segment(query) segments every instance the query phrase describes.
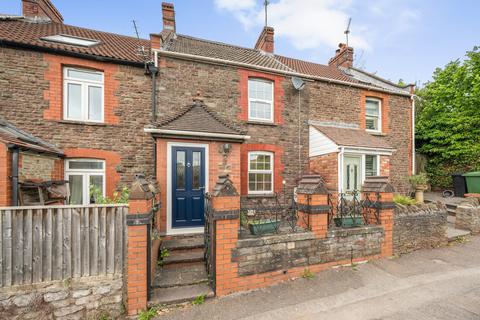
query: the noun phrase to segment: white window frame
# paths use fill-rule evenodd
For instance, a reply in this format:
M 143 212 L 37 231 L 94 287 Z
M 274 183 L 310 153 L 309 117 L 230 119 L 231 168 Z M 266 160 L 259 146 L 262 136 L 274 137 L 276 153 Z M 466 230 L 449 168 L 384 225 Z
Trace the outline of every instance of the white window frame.
M 247 180 L 248 195 L 249 194 L 273 194 L 274 192 L 274 156 L 275 156 L 273 152 L 257 151 L 249 151 L 248 154 Z M 250 173 L 271 173 L 271 184 L 272 188 L 271 191 L 264 191 L 250 190 Z M 250 165 L 251 155 L 255 155 L 266 155 L 270 156 L 270 170 L 260 170 L 256 169 L 252 170 L 250 169 Z
M 366 106 L 368 101 L 377 102 L 378 102 L 378 109 L 379 107 L 378 113 L 379 111 L 378 120 L 378 129 L 367 129 L 366 127 L 366 131 L 374 133 L 381 133 L 382 131 L 382 100 L 377 98 L 371 97 L 367 97 L 365 101 L 365 128 L 366 126 L 366 121 L 368 116 L 367 113 L 367 108 Z
M 366 175 L 366 157 L 367 155 L 376 157 L 376 176 L 380 176 L 380 155 L 378 154 L 372 154 L 368 153 L 370 154 L 365 154 L 362 156 L 363 168 L 364 168 L 362 171 L 362 183 L 364 182 L 367 176 Z
M 260 122 L 273 123 L 274 121 L 274 90 L 275 88 L 274 81 L 266 79 L 256 78 L 248 78 L 247 92 L 248 96 L 248 119 L 249 121 Z M 256 81 L 270 84 L 272 87 L 272 91 L 271 89 L 272 94 L 270 102 L 269 100 L 268 100 L 253 98 L 250 97 L 250 81 Z M 253 117 L 251 115 L 251 102 L 257 102 L 268 103 L 270 104 L 271 112 L 270 111 L 271 116 L 270 119 L 261 118 Z
M 105 197 L 106 191 L 106 180 L 105 167 L 106 165 L 105 160 L 98 159 L 79 158 L 69 159 L 65 160 L 65 178 L 68 182 L 70 175 L 82 175 L 83 183 L 83 205 L 90 205 L 90 185 L 89 183 L 91 175 L 99 176 L 100 174 L 103 178 L 103 184 L 102 188 L 104 198 Z M 71 161 L 72 162 L 80 162 L 78 161 L 85 162 L 101 162 L 103 165 L 103 169 L 70 169 L 69 165 Z
M 104 84 L 104 72 L 91 70 L 87 69 L 83 69 L 71 67 L 63 67 L 63 101 L 64 119 L 66 120 L 86 122 L 100 123 L 104 123 L 104 116 L 105 108 L 104 103 L 105 99 L 104 97 L 105 93 Z M 81 86 L 81 114 L 80 118 L 68 118 L 68 84 L 75 84 Z M 101 87 L 101 120 L 92 120 L 88 118 L 89 102 L 88 95 L 88 91 L 89 87 Z M 97 81 L 80 79 L 71 77 L 68 77 L 68 70 L 72 70 L 80 72 L 91 73 L 101 75 L 102 79 L 101 81 Z

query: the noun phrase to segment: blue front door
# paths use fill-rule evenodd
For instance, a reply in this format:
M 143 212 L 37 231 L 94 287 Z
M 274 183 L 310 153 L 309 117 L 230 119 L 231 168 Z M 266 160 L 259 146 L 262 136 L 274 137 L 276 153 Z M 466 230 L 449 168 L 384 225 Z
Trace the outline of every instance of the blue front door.
M 197 147 L 172 147 L 172 198 L 172 228 L 193 227 L 204 226 L 204 213 L 205 173 L 205 149 Z

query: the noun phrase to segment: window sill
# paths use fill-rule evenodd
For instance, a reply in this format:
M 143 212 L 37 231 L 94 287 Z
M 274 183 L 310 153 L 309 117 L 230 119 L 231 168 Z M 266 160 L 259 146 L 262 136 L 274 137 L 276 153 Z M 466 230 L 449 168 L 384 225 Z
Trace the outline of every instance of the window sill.
M 76 120 L 59 120 L 56 122 L 67 124 L 83 125 L 94 126 L 99 126 L 104 127 L 108 125 L 109 124 L 104 123 L 96 122 L 74 121 Z
M 386 136 L 386 134 L 381 132 L 376 131 L 372 131 L 366 130 L 366 132 L 372 135 L 377 136 Z
M 245 197 L 250 198 L 275 198 L 276 195 L 273 193 L 267 193 L 265 194 L 249 194 Z
M 255 125 L 259 125 L 270 126 L 274 127 L 278 126 L 278 124 L 271 122 L 265 122 L 259 121 L 249 120 L 248 119 L 247 124 Z

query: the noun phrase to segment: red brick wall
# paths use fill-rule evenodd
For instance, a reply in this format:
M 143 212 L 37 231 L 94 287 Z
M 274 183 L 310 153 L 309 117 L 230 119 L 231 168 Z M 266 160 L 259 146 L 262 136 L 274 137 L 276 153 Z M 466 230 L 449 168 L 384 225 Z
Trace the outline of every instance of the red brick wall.
M 121 161 L 120 155 L 114 152 L 102 150 L 77 148 L 77 149 L 72 148 L 68 148 L 63 150 L 67 158 L 90 158 L 94 159 L 105 160 L 105 170 L 106 188 L 105 192 L 106 196 L 111 197 L 113 196 L 113 192 L 119 187 L 120 175 L 117 171 L 117 166 L 120 165 Z
M 11 154 L 8 150 L 7 146 L 3 143 L 0 142 L 0 206 L 11 206 L 11 191 L 12 187 L 11 180 L 10 175 L 11 177 Z
M 240 95 L 238 103 L 241 107 L 241 111 L 238 116 L 239 120 L 248 121 L 248 82 L 249 78 L 257 78 L 269 80 L 274 83 L 274 124 L 283 124 L 283 118 L 282 114 L 283 110 L 283 106 L 284 90 L 282 84 L 284 77 L 270 74 L 242 69 L 239 69 L 238 72 L 240 78 L 239 83 L 239 89 Z
M 318 156 L 310 158 L 309 167 L 310 165 L 310 172 L 313 174 L 317 174 L 321 175 L 325 182 L 328 189 L 334 191 L 338 191 L 338 153 L 337 152 L 324 155 Z
M 119 69 L 117 65 L 86 60 L 82 59 L 49 54 L 45 54 L 43 59 L 48 63 L 48 67 L 45 71 L 45 78 L 50 84 L 48 89 L 44 91 L 44 99 L 49 101 L 49 108 L 43 112 L 45 120 L 63 120 L 63 68 L 69 66 L 96 70 L 104 72 L 104 122 L 108 124 L 119 124 L 119 119 L 115 112 L 118 105 L 118 100 L 117 95 L 119 83 L 115 76 Z
M 390 157 L 388 156 L 380 156 L 380 176 L 390 176 Z
M 248 153 L 254 151 L 261 151 L 272 152 L 274 155 L 274 192 L 282 192 L 283 188 L 284 162 L 283 156 L 284 152 L 283 147 L 275 145 L 263 144 L 241 144 L 241 172 L 242 176 L 241 185 L 241 195 L 248 195 Z
M 161 192 L 161 201 L 162 205 L 157 214 L 157 219 L 158 227 L 161 232 L 166 232 L 167 228 L 167 198 L 167 142 L 208 144 L 209 148 L 209 152 L 208 156 L 209 162 L 209 188 L 208 192 L 212 191 L 220 174 L 224 173 L 223 166 L 224 160 L 223 155 L 219 153 L 219 149 L 223 142 L 200 141 L 192 140 L 166 139 L 157 139 L 157 176 L 156 176 Z M 230 165 L 229 174 L 234 186 L 239 190 L 241 177 L 240 168 L 240 144 L 236 143 L 232 143 L 232 148 L 227 159 L 227 164 Z

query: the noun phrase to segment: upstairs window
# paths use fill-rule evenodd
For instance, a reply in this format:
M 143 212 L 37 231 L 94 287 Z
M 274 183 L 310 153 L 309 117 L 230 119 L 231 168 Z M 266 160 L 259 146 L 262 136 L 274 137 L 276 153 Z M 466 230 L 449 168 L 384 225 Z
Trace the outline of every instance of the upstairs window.
M 371 98 L 367 98 L 366 100 L 365 109 L 365 115 L 366 119 L 365 120 L 366 128 L 368 131 L 377 132 L 381 132 L 381 101 L 378 99 Z
M 65 174 L 66 178 L 69 182 L 70 194 L 70 204 L 87 205 L 95 202 L 94 195 L 99 194 L 105 196 L 105 163 L 103 160 L 81 159 L 72 159 L 66 161 L 66 170 Z
M 68 120 L 94 122 L 103 122 L 104 118 L 104 76 L 102 72 L 93 71 L 73 68 L 64 68 L 64 119 Z
M 248 192 L 251 194 L 262 194 L 273 193 L 273 153 L 267 152 L 250 152 L 248 160 Z
M 259 79 L 249 79 L 248 83 L 249 115 L 249 120 L 253 121 L 268 122 L 273 122 L 273 114 L 274 110 L 273 101 L 273 82 L 271 81 Z
M 369 177 L 370 176 L 378 176 L 378 156 L 376 155 L 366 155 L 365 158 L 365 176 Z

